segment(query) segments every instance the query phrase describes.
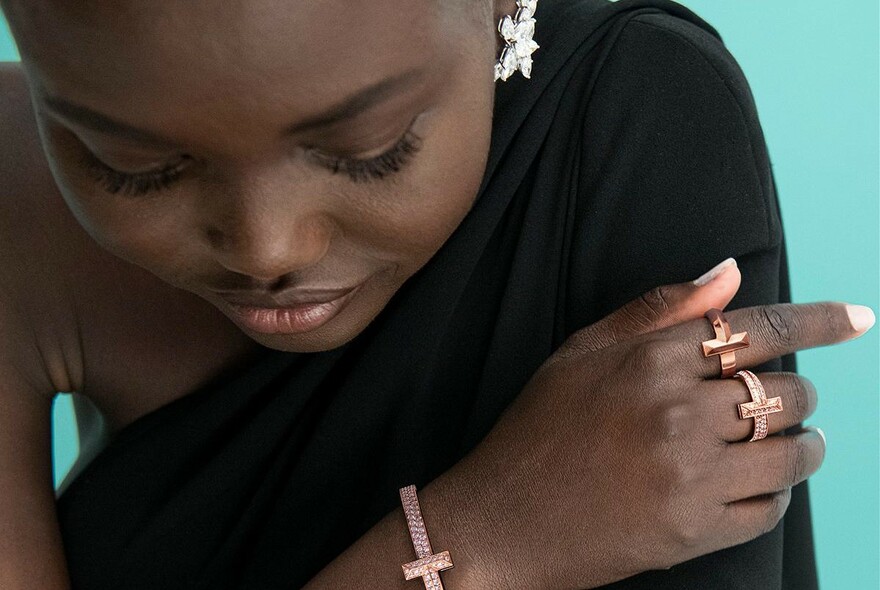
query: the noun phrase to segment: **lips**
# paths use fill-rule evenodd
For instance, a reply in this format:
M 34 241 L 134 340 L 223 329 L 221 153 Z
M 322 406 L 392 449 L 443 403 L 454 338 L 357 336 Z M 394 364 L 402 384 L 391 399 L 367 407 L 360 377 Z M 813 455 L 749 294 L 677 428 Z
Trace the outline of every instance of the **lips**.
M 221 297 L 231 304 L 246 307 L 251 307 L 269 309 L 279 309 L 290 308 L 304 305 L 328 303 L 337 299 L 357 288 L 357 286 L 339 290 L 317 290 L 305 291 L 301 290 L 291 294 L 282 294 L 276 297 L 261 295 L 234 294 L 226 295 L 221 293 Z
M 361 284 L 347 290 L 298 292 L 296 298 L 289 295 L 283 298 L 250 297 L 238 296 L 236 298 L 224 296 L 234 317 L 240 325 L 251 331 L 268 334 L 290 334 L 310 331 L 326 323 L 336 316 L 361 288 Z

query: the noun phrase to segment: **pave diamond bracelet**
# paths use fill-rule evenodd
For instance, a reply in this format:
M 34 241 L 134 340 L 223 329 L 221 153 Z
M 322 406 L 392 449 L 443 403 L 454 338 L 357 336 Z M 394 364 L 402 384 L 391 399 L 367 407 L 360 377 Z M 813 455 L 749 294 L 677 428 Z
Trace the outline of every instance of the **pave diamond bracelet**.
M 413 561 L 402 565 L 405 579 L 409 580 L 421 577 L 427 590 L 443 590 L 439 572 L 454 567 L 448 550 L 434 555 L 433 553 L 423 520 L 414 484 L 399 489 L 405 516 L 417 559 Z

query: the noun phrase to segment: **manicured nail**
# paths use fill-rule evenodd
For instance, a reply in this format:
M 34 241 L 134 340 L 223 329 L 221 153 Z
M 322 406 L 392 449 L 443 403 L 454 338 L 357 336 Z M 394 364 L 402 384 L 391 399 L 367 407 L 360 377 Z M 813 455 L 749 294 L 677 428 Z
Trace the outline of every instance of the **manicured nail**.
M 814 425 L 811 425 L 804 428 L 809 429 L 816 431 L 820 436 L 821 436 L 826 447 L 827 447 L 827 442 L 825 434 L 823 430 L 819 427 Z
M 693 284 L 699 286 L 703 286 L 707 284 L 724 272 L 729 266 L 736 266 L 736 262 L 734 258 L 731 257 L 726 259 L 698 278 L 693 281 Z
M 874 325 L 875 321 L 875 317 L 873 311 L 868 307 L 860 305 L 846 304 L 846 309 L 852 326 L 857 332 L 862 333 L 866 331 Z

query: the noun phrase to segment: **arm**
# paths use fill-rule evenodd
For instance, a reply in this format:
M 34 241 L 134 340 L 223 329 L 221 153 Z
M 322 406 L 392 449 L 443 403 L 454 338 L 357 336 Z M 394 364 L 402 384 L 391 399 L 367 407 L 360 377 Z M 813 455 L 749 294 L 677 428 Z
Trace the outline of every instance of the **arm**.
M 0 530 L 4 531 L 0 539 L 0 586 L 6 590 L 63 590 L 69 588 L 68 578 L 61 539 L 55 515 L 51 451 L 51 416 L 52 398 L 43 391 L 39 392 L 19 378 L 14 369 L 7 364 L 0 367 L 0 380 L 4 385 L 0 395 Z M 4 337 L 9 333 L 4 329 Z
M 68 391 L 73 385 L 68 368 L 77 348 L 60 346 L 59 333 L 70 327 L 70 319 L 58 318 L 52 290 L 44 296 L 23 296 L 29 291 L 28 269 L 45 268 L 29 257 L 21 258 L 23 244 L 11 244 L 9 240 L 0 240 L 0 389 L 0 553 L 0 588 L 7 590 L 63 590 L 70 587 L 56 511 L 52 472 L 51 435 L 52 403 L 56 391 Z M 5 222 L 11 219 L 0 206 L 0 236 L 17 236 L 26 241 L 21 232 L 12 232 Z
M 0 557 L 0 588 L 7 590 L 64 590 L 69 588 L 68 574 L 55 507 L 55 495 L 53 486 L 51 433 L 52 405 L 55 392 L 65 390 L 68 384 L 57 378 L 67 374 L 65 361 L 51 334 L 41 329 L 24 310 L 34 305 L 48 304 L 52 297 L 23 299 L 12 292 L 22 285 L 22 277 L 10 269 L 16 267 L 6 255 L 15 249 L 5 246 L 0 253 L 0 400 Z M 50 319 L 54 314 L 44 310 Z
M 589 137 L 581 162 L 585 171 L 579 189 L 571 279 L 575 287 L 570 309 L 569 330 L 593 322 L 649 288 L 692 278 L 729 256 L 735 257 L 743 274 L 742 286 L 728 309 L 777 301 L 780 276 L 781 221 L 766 144 L 748 83 L 736 62 L 718 40 L 687 22 L 668 15 L 653 14 L 636 16 L 621 32 L 598 77 L 585 123 L 585 135 Z M 599 220 L 592 210 L 601 211 Z
M 39 207 L 22 206 L 29 197 L 35 200 L 41 194 L 39 181 L 46 177 L 37 166 L 39 149 L 27 123 L 32 120 L 24 84 L 16 66 L 12 64 L 0 66 L 0 127 L 4 133 L 0 146 L 0 317 L 0 531 L 0 588 L 7 590 L 64 590 L 70 587 L 61 537 L 56 515 L 52 473 L 51 438 L 52 402 L 56 391 L 72 391 L 77 385 L 79 351 L 75 319 L 65 291 L 57 283 L 58 271 L 50 262 L 58 258 L 48 237 L 58 233 L 48 226 L 49 215 Z
M 691 278 L 730 255 L 737 259 L 743 283 L 726 310 L 791 300 L 781 217 L 768 151 L 749 84 L 731 55 L 706 33 L 667 15 L 638 16 L 624 29 L 597 82 L 585 128 L 601 130 L 592 134 L 582 164 L 590 172 L 584 180 L 576 247 L 597 243 L 596 234 L 611 248 L 599 255 L 585 246 L 573 256 L 572 280 L 582 298 L 571 301 L 569 330 L 592 322 L 649 288 Z M 808 482 L 793 487 L 791 505 L 779 526 L 773 531 L 747 543 L 677 565 L 668 572 L 648 572 L 633 579 L 631 587 L 678 587 L 739 588 L 751 584 L 761 587 L 781 577 L 784 587 L 815 588 L 815 569 L 809 513 Z M 754 367 L 751 371 L 796 371 L 794 354 Z M 595 201 L 606 212 L 608 216 L 594 222 L 589 213 Z
M 683 37 L 668 28 L 672 17 L 651 17 L 636 19 L 625 28 L 602 68 L 584 130 L 589 140 L 582 165 L 584 188 L 579 193 L 574 262 L 568 333 L 593 323 L 652 287 L 692 279 L 729 255 L 737 258 L 742 274 L 742 287 L 727 309 L 779 301 L 781 225 L 771 184 L 770 168 L 754 107 L 732 61 L 712 64 L 706 58 L 725 58 L 718 46 L 692 47 L 693 28 Z M 446 588 L 460 589 L 503 587 L 504 575 L 491 579 L 505 548 L 492 543 L 491 531 L 497 523 L 487 520 L 491 505 L 474 493 L 481 474 L 468 468 L 466 458 L 419 493 L 434 551 L 449 550 L 456 567 L 441 574 Z M 351 586 L 370 588 L 419 588 L 418 584 L 404 581 L 398 564 L 415 559 L 401 509 L 396 509 L 311 580 L 305 590 L 320 590 Z M 782 540 L 773 534 L 661 571 L 646 572 L 633 578 L 631 587 L 686 587 L 731 587 L 752 560 L 762 564 L 769 576 L 778 571 L 773 563 L 759 560 L 764 548 L 776 552 Z M 598 579 L 620 579 L 610 566 L 607 572 L 591 572 Z M 614 252 L 595 250 L 596 243 L 608 244 Z M 538 556 L 530 566 L 537 570 L 542 564 Z M 723 560 L 729 559 L 741 564 L 739 570 Z M 778 370 L 775 362 L 760 370 Z M 601 538 L 604 532 L 597 530 L 590 537 Z M 516 519 L 516 513 L 495 516 Z
M 434 553 L 449 550 L 454 567 L 441 573 L 444 586 L 451 589 L 494 588 L 498 586 L 500 564 L 492 559 L 491 540 L 486 534 L 482 521 L 486 514 L 484 501 L 480 501 L 478 483 L 480 478 L 471 454 L 418 492 L 419 504 Z M 398 507 L 381 520 L 304 586 L 302 590 L 329 590 L 339 588 L 354 588 L 392 590 L 412 590 L 421 584 L 414 580 L 405 581 L 400 565 L 416 559 L 402 507 Z

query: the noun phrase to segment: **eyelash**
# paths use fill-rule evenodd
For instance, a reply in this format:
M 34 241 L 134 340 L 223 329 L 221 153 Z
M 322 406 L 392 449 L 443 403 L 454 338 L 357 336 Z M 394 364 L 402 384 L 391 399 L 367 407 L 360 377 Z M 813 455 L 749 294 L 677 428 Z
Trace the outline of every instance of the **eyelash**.
M 86 153 L 83 164 L 93 173 L 93 179 L 102 186 L 105 191 L 112 194 L 122 193 L 132 196 L 137 196 L 167 188 L 177 181 L 183 172 L 179 166 L 170 166 L 157 171 L 133 174 L 119 171 L 105 164 L 90 153 Z
M 366 159 L 329 156 L 314 152 L 314 156 L 334 174 L 345 172 L 353 182 L 359 183 L 383 178 L 401 170 L 420 149 L 422 140 L 410 127 L 393 147 L 375 157 Z M 112 194 L 122 193 L 132 196 L 138 196 L 168 188 L 178 180 L 184 171 L 179 164 L 151 172 L 131 174 L 119 171 L 105 164 L 89 152 L 86 156 L 84 163 L 93 174 L 94 181 L 102 185 L 104 190 Z
M 402 169 L 421 147 L 422 139 L 412 131 L 411 126 L 393 147 L 378 156 L 367 159 L 334 157 L 312 152 L 315 157 L 320 160 L 335 174 L 341 171 L 345 172 L 353 182 L 364 182 L 375 179 L 381 179 Z

